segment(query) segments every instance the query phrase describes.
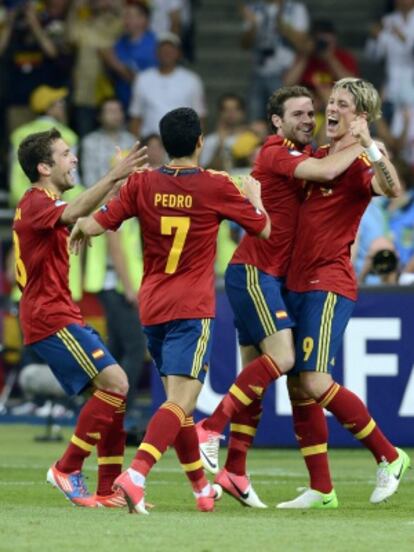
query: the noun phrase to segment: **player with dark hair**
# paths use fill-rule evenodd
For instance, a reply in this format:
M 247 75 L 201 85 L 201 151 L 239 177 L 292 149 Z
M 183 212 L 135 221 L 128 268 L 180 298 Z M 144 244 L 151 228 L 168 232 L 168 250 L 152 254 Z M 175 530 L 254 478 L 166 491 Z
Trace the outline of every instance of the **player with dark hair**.
M 171 159 L 170 164 L 153 171 L 146 171 L 133 175 L 121 189 L 119 195 L 93 216 L 78 221 L 71 234 L 71 246 L 76 252 L 82 239 L 101 234 L 107 229 L 114 230 L 125 220 L 132 217 L 139 217 L 144 245 L 144 274 L 139 294 L 140 315 L 148 341 L 149 349 L 164 383 L 167 399 L 154 415 L 129 469 L 116 479 L 115 487 L 123 491 L 131 512 L 146 514 L 144 490 L 147 475 L 169 446 L 174 446 L 181 464 L 190 480 L 199 510 L 210 511 L 214 508 L 215 493 L 204 475 L 192 413 L 209 365 L 215 311 L 214 298 L 214 261 L 218 228 L 222 218 L 231 218 L 244 227 L 249 234 L 268 237 L 270 233 L 270 222 L 261 202 L 259 184 L 249 176 L 242 179 L 245 197 L 226 174 L 201 169 L 197 165 L 203 142 L 200 121 L 195 111 L 189 108 L 179 108 L 168 113 L 160 120 L 160 133 L 165 148 Z
M 69 203 L 61 199 L 62 194 L 74 186 L 73 175 L 78 161 L 55 128 L 48 131 L 29 135 L 21 143 L 18 150 L 18 160 L 32 184 L 17 205 L 13 226 L 16 280 L 22 292 L 20 307 L 20 319 L 25 343 L 49 365 L 63 388 L 70 395 L 81 393 L 89 387 L 93 393 L 81 410 L 74 433 L 64 454 L 48 471 L 47 481 L 63 492 L 68 499 L 78 506 L 93 507 L 101 505 L 111 507 L 125 505 L 123 498 L 112 491 L 113 480 L 121 472 L 125 441 L 123 422 L 125 407 L 125 397 L 128 387 L 126 375 L 110 354 L 96 332 L 84 324 L 79 308 L 73 303 L 68 285 L 69 260 L 67 243 L 69 234 L 67 226 L 74 224 L 78 217 L 88 214 L 99 205 L 106 196 L 112 192 L 120 182 L 145 161 L 145 151 L 136 144 L 127 156 L 96 184 Z M 96 446 L 98 455 L 98 486 L 96 495 L 91 495 L 87 490 L 81 470 L 84 460 Z
M 382 502 L 396 492 L 402 477 L 410 464 L 409 455 L 391 444 L 378 427 L 364 404 L 354 393 L 334 381 L 330 373 L 335 363 L 335 357 L 356 301 L 357 284 L 350 258 L 350 250 L 355 238 L 360 220 L 373 195 L 399 196 L 400 186 L 395 168 L 371 138 L 367 125 L 380 117 L 381 102 L 377 92 L 370 82 L 354 78 L 343 78 L 334 85 L 326 110 L 327 125 L 326 130 L 332 145 L 320 149 L 316 155 L 325 159 L 352 146 L 357 140 L 365 149 L 364 154 L 358 157 L 344 174 L 323 185 L 313 182 L 307 182 L 305 202 L 300 210 L 295 243 L 287 278 L 288 304 L 297 324 L 295 331 L 296 358 L 295 367 L 288 377 L 288 386 L 293 408 L 294 429 L 310 476 L 310 488 L 293 500 L 279 504 L 278 508 L 336 508 L 338 504 L 329 469 L 327 449 L 328 429 L 323 409 L 327 410 L 366 447 L 371 451 L 378 465 L 376 486 L 370 497 L 371 504 Z
M 216 474 L 218 470 L 219 436 L 230 420 L 230 438 L 226 464 L 214 480 L 227 492 L 246 505 L 261 508 L 266 507 L 258 498 L 246 474 L 247 452 L 253 441 L 262 411 L 262 399 L 264 391 L 270 383 L 293 367 L 295 356 L 291 329 L 294 325 L 284 301 L 284 282 L 292 250 L 299 210 L 303 197 L 303 179 L 310 179 L 322 182 L 329 181 L 347 168 L 363 149 L 357 144 L 334 156 L 323 159 L 312 159 L 309 145 L 312 139 L 315 123 L 313 101 L 310 93 L 305 87 L 293 86 L 278 89 L 269 99 L 268 108 L 269 122 L 276 133 L 267 139 L 256 160 L 252 175 L 261 182 L 263 202 L 272 222 L 271 238 L 265 241 L 245 236 L 234 254 L 226 273 L 226 290 L 234 313 L 244 368 L 223 400 L 211 416 L 197 425 L 202 458 L 206 469 Z

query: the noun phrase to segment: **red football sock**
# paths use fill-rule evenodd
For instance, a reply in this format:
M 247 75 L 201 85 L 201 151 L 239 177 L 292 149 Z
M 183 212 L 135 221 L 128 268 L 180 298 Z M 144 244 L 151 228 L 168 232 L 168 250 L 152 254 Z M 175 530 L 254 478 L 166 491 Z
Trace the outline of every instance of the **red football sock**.
M 333 488 L 330 474 L 327 450 L 328 432 L 327 422 L 322 408 L 318 403 L 311 399 L 307 400 L 291 400 L 292 406 L 293 421 L 295 434 L 298 443 L 310 476 L 310 488 L 323 493 L 329 493 Z
M 388 441 L 382 432 L 378 427 L 360 398 L 350 391 L 334 382 L 329 389 L 320 397 L 318 401 L 321 406 L 332 412 L 341 424 L 347 429 L 371 451 L 378 463 L 385 459 L 386 461 L 391 462 L 397 459 L 398 453 L 394 446 Z
M 263 354 L 248 364 L 239 375 L 227 394 L 210 417 L 205 420 L 203 427 L 208 430 L 221 433 L 234 414 L 241 411 L 251 404 L 254 399 L 261 398 L 264 391 L 271 382 L 279 378 L 282 374 L 274 361 L 267 355 Z
M 161 457 L 167 448 L 174 443 L 184 421 L 186 417 L 185 413 L 179 405 L 167 401 L 160 407 L 150 420 L 144 439 L 140 445 L 130 467 L 136 470 L 146 477 L 153 466 Z
M 253 442 L 262 413 L 262 403 L 261 399 L 255 399 L 249 406 L 232 416 L 230 426 L 230 436 L 226 462 L 224 467 L 228 471 L 237 475 L 245 475 L 247 471 L 246 467 L 247 453 Z
M 186 418 L 175 440 L 174 445 L 178 458 L 185 473 L 194 491 L 199 492 L 209 483 L 205 475 L 200 456 L 199 447 L 199 443 L 197 434 L 192 416 Z
M 81 410 L 73 436 L 69 445 L 62 457 L 57 463 L 57 469 L 65 473 L 69 473 L 80 470 L 85 458 L 89 456 L 97 443 L 101 438 L 112 423 L 114 417 L 115 411 L 120 409 L 126 397 L 109 391 L 96 390 L 91 397 L 85 404 Z
M 106 496 L 113 493 L 112 488 L 113 483 L 116 477 L 121 473 L 124 455 L 126 434 L 123 425 L 125 414 L 125 402 L 120 409 L 115 412 L 112 424 L 97 444 L 98 475 L 97 494 L 101 496 Z

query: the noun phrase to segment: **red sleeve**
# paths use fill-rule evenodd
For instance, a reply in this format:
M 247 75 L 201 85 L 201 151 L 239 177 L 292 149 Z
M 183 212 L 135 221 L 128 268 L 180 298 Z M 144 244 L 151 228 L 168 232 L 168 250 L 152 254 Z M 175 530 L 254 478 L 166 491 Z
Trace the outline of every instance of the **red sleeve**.
M 254 208 L 248 199 L 242 195 L 236 185 L 227 177 L 223 177 L 223 183 L 220 195 L 217 200 L 217 209 L 222 218 L 233 220 L 245 229 L 248 234 L 253 235 L 258 235 L 264 228 L 266 224 L 266 216 L 260 211 Z
M 140 175 L 133 174 L 121 188 L 118 195 L 106 204 L 104 205 L 93 215 L 95 219 L 103 228 L 111 230 L 117 230 L 124 220 L 128 219 L 134 216 L 138 216 L 137 196 L 140 179 Z
M 59 223 L 61 215 L 67 206 L 67 202 L 50 197 L 44 193 L 38 194 L 31 199 L 30 204 L 30 222 L 34 230 L 49 230 L 54 228 Z
M 367 160 L 366 155 L 362 154 L 351 166 L 347 173 L 347 182 L 349 186 L 354 188 L 357 194 L 360 195 L 362 190 L 370 196 L 376 195 L 372 188 L 372 180 L 375 175 L 375 173 L 371 163 Z
M 309 159 L 309 154 L 295 149 L 290 149 L 285 146 L 276 146 L 278 147 L 268 148 L 263 153 L 260 160 L 261 164 L 275 174 L 288 177 L 293 178 L 297 166 L 302 162 Z

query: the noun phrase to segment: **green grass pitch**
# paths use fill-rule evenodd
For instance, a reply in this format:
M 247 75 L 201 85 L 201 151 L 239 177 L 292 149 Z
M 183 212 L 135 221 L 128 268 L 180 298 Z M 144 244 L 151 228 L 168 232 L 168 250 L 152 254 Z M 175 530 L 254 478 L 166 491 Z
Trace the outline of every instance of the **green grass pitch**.
M 39 428 L 2 425 L 0 429 L 0 552 L 126 552 L 133 551 L 170 552 L 261 551 L 300 552 L 358 552 L 363 551 L 406 552 L 414 550 L 414 472 L 409 471 L 398 492 L 388 503 L 378 506 L 370 505 L 368 501 L 375 479 L 375 464 L 366 450 L 332 450 L 330 456 L 340 507 L 337 511 L 282 511 L 274 509 L 276 502 L 295 497 L 297 487 L 305 485 L 307 480 L 302 459 L 296 450 L 265 449 L 251 451 L 249 466 L 254 485 L 259 495 L 270 507 L 264 511 L 244 508 L 227 495 L 218 503 L 214 513 L 200 513 L 195 510 L 192 494 L 173 453 L 169 451 L 150 475 L 147 487 L 147 499 L 156 505 L 149 516 L 128 515 L 125 510 L 90 510 L 72 507 L 61 494 L 44 483 L 47 468 L 62 452 L 64 444 L 41 444 L 33 441 L 33 436 L 39 432 Z M 90 458 L 85 468 L 90 489 L 94 488 L 96 472 L 94 458 Z M 126 462 L 130 460 L 135 450 L 128 448 Z M 414 457 L 413 449 L 408 453 Z

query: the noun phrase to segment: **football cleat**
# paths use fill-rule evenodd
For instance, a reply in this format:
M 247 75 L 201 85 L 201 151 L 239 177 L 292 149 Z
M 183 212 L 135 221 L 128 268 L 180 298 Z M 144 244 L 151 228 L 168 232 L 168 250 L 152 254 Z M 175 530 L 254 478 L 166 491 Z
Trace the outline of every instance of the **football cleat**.
M 206 420 L 202 420 L 195 425 L 199 441 L 200 456 L 204 469 L 213 474 L 217 474 L 219 469 L 218 459 L 219 453 L 220 440 L 225 438 L 224 436 L 216 432 L 204 429 L 202 424 Z
M 56 463 L 48 469 L 46 481 L 54 487 L 60 490 L 64 494 L 67 499 L 77 506 L 94 508 L 98 506 L 93 495 L 90 494 L 87 489 L 82 472 L 77 471 L 67 474 L 60 471 L 56 468 Z
M 222 496 L 222 491 L 220 487 L 217 490 L 215 485 L 209 485 L 209 491 L 207 495 L 202 497 L 200 493 L 194 493 L 196 500 L 196 506 L 199 511 L 208 512 L 213 511 L 215 502 L 219 500 Z
M 134 483 L 129 469 L 119 475 L 115 480 L 113 485 L 113 489 L 116 493 L 118 491 L 122 493 L 126 501 L 130 513 L 148 514 L 144 499 L 144 487 Z
M 114 492 L 109 495 L 101 495 L 95 494 L 95 500 L 98 506 L 98 507 L 115 508 L 122 508 L 127 506 L 127 503 L 122 492 L 118 490 Z
M 391 463 L 384 461 L 379 464 L 377 472 L 377 479 L 376 486 L 370 497 L 370 502 L 374 504 L 380 503 L 386 500 L 396 492 L 403 476 L 412 463 L 407 453 L 401 449 L 397 448 L 398 458 Z
M 261 501 L 253 488 L 247 475 L 237 475 L 229 472 L 223 468 L 215 478 L 213 488 L 216 489 L 221 489 L 228 494 L 235 498 L 245 506 L 263 509 L 268 507 Z
M 336 509 L 338 506 L 338 500 L 334 489 L 329 493 L 324 493 L 311 489 L 306 489 L 297 498 L 290 501 L 279 503 L 276 507 L 280 509 Z

